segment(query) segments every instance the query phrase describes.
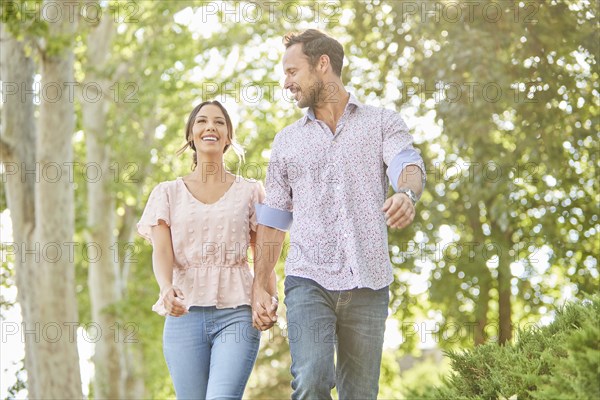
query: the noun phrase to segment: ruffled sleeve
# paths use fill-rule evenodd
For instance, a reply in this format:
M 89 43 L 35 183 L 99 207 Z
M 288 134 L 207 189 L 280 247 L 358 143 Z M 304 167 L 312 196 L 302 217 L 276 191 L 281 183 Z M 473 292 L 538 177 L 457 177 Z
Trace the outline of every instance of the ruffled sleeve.
M 138 233 L 151 243 L 151 231 L 153 226 L 157 226 L 162 219 L 169 227 L 171 225 L 170 218 L 170 209 L 169 198 L 167 192 L 166 182 L 164 182 L 159 184 L 152 190 L 141 218 L 137 224 L 137 229 Z
M 251 231 L 256 231 L 257 227 L 256 208 L 256 204 L 263 204 L 265 197 L 265 190 L 261 181 L 256 181 L 254 184 L 252 197 L 249 207 L 250 205 L 249 222 Z

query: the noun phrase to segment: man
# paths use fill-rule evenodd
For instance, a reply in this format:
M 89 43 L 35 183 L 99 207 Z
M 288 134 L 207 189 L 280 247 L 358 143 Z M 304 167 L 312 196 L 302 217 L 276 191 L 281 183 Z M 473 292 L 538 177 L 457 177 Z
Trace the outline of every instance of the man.
M 286 261 L 285 298 L 291 356 L 293 399 L 331 399 L 331 389 L 337 384 L 339 399 L 375 399 L 377 395 L 382 349 L 389 297 L 389 285 L 393 280 L 392 267 L 389 259 L 386 224 L 392 228 L 404 228 L 414 220 L 416 202 L 422 192 L 425 174 L 422 159 L 412 145 L 412 139 L 401 117 L 393 111 L 364 105 L 346 91 L 340 78 L 344 54 L 341 43 L 319 31 L 310 29 L 300 34 L 287 34 L 284 39 L 286 50 L 283 60 L 286 90 L 290 90 L 300 108 L 309 107 L 306 115 L 277 134 L 274 141 L 266 181 L 267 198 L 257 209 L 258 218 L 257 247 L 261 249 L 261 257 L 257 258 L 253 288 L 253 323 L 261 330 L 270 328 L 276 319 L 276 305 L 267 289 L 270 275 L 279 257 L 286 230 L 290 229 L 290 250 Z M 396 193 L 386 200 L 388 185 L 387 174 Z M 334 352 L 337 347 L 337 368 L 334 364 Z

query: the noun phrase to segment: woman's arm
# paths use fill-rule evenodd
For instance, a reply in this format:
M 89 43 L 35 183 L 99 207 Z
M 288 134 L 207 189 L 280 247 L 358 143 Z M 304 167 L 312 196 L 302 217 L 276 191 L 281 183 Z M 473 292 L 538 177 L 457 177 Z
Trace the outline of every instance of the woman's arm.
M 165 307 L 170 315 L 179 316 L 188 312 L 182 301 L 184 299 L 183 294 L 179 288 L 174 287 L 172 283 L 174 258 L 171 235 L 170 229 L 164 221 L 160 220 L 158 225 L 154 226 L 151 233 L 153 246 L 152 261 L 154 274 L 160 289 L 160 294 L 163 299 Z

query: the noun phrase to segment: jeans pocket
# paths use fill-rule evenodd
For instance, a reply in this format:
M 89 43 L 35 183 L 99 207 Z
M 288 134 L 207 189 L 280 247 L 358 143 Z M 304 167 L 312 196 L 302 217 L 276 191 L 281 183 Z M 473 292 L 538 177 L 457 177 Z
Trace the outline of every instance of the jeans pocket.
M 294 276 L 289 276 L 289 275 L 285 277 L 284 284 L 284 295 L 287 296 L 288 292 L 295 287 L 301 285 L 303 280 L 305 280 L 306 279 Z

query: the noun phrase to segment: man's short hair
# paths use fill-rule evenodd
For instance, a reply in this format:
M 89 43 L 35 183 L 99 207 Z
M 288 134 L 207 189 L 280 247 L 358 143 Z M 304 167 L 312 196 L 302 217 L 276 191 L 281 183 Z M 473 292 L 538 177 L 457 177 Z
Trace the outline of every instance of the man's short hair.
M 338 77 L 341 76 L 341 72 L 343 64 L 344 52 L 342 45 L 336 40 L 316 29 L 309 29 L 299 33 L 295 33 L 291 32 L 286 34 L 283 39 L 286 49 L 295 44 L 299 43 L 303 44 L 303 52 L 309 59 L 310 64 L 313 68 L 317 63 L 321 55 L 328 55 L 333 71 Z

